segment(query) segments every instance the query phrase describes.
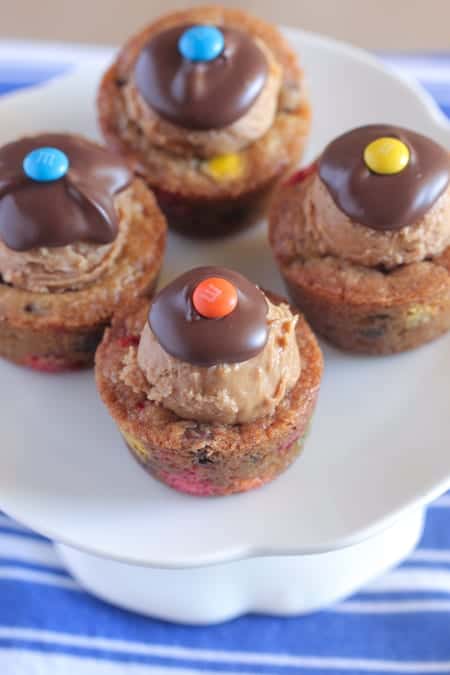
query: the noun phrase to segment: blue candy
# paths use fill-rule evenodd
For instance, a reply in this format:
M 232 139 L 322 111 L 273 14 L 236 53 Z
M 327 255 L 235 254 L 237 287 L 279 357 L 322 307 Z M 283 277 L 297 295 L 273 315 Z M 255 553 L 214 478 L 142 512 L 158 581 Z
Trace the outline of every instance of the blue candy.
M 223 34 L 216 26 L 201 25 L 190 27 L 185 31 L 180 38 L 178 45 L 181 55 L 186 59 L 195 62 L 208 62 L 217 58 L 223 51 L 225 42 Z
M 34 150 L 27 154 L 23 161 L 23 169 L 27 177 L 38 182 L 50 182 L 58 180 L 66 174 L 69 168 L 69 160 L 66 154 L 57 148 L 49 147 L 41 147 Z

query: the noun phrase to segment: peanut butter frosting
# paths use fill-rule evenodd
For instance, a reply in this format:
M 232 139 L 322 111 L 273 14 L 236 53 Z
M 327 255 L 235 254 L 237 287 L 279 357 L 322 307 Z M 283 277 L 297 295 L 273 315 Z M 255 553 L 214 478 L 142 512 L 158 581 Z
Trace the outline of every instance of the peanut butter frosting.
M 228 424 L 245 423 L 273 413 L 278 405 L 299 379 L 301 368 L 301 361 L 295 334 L 297 319 L 286 304 L 275 305 L 266 298 L 268 309 L 267 315 L 268 337 L 264 348 L 254 357 L 241 362 L 203 367 L 177 359 L 165 351 L 156 338 L 147 321 L 142 333 L 138 350 L 131 348 L 126 356 L 120 378 L 136 392 L 145 392 L 148 399 L 158 403 L 183 418 L 204 422 Z
M 79 289 L 95 281 L 113 264 L 123 247 L 128 231 L 128 201 L 133 175 L 124 161 L 101 146 L 78 135 L 45 133 L 20 139 L 0 147 L 0 274 L 3 281 L 17 288 L 33 292 L 60 292 Z
M 263 136 L 273 124 L 277 110 L 282 82 L 282 69 L 270 50 L 262 40 L 255 38 L 255 42 L 266 57 L 268 66 L 267 76 L 263 89 L 254 103 L 244 115 L 229 125 L 219 129 L 199 130 L 191 130 L 177 125 L 161 117 L 143 98 L 136 85 L 135 79 L 131 78 L 124 88 L 124 98 L 128 116 L 138 125 L 155 146 L 185 157 L 188 154 L 205 159 L 219 155 L 238 152 Z
M 302 212 L 296 228 L 296 252 L 303 257 L 321 257 L 329 255 L 341 258 L 351 262 L 369 267 L 382 266 L 388 270 L 400 265 L 417 262 L 441 254 L 450 244 L 450 185 L 424 216 L 417 222 L 397 230 L 377 230 L 353 221 L 337 206 L 326 186 L 316 173 L 305 181 L 302 187 L 303 193 L 302 198 L 298 202 L 298 207 Z
M 120 215 L 118 227 L 118 234 L 112 243 L 104 245 L 81 241 L 66 246 L 50 247 L 38 247 L 25 251 L 15 251 L 9 248 L 0 240 L 0 275 L 5 282 L 10 284 L 17 288 L 33 292 L 62 292 L 70 290 L 78 290 L 96 281 L 108 270 L 120 254 L 128 235 L 129 221 L 127 204 L 129 188 L 115 198 L 114 202 L 115 208 Z

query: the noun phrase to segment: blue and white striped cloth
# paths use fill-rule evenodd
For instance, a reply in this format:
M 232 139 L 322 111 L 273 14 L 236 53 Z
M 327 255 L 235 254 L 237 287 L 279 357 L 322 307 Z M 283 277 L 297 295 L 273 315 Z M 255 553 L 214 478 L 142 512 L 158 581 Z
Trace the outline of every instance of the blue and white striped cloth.
M 402 565 L 356 595 L 328 610 L 311 616 L 285 619 L 250 615 L 219 626 L 200 628 L 178 626 L 137 616 L 107 605 L 85 593 L 63 568 L 50 541 L 22 527 L 5 516 L 0 515 L 0 675 L 180 675 L 234 673 L 282 674 L 407 673 L 450 673 L 450 494 L 446 494 L 429 508 L 425 532 L 418 550 Z M 21 59 L 3 57 L 0 43 L 0 92 L 6 92 L 45 80 L 71 67 L 75 52 L 66 49 L 62 60 L 60 50 L 40 61 L 36 56 L 24 64 L 24 53 L 31 54 L 30 50 L 21 50 Z M 450 53 L 425 56 L 384 56 L 390 65 L 409 75 L 416 75 L 450 117 L 450 57 Z

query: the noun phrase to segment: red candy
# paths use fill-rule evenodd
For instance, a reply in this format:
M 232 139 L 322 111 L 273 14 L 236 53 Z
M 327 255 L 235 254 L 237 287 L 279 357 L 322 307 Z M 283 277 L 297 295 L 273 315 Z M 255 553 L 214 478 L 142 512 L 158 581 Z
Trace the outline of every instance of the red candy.
M 315 162 L 308 166 L 301 169 L 296 172 L 286 181 L 286 185 L 296 185 L 304 181 L 306 178 L 314 173 L 317 167 Z
M 60 357 L 31 355 L 22 360 L 22 365 L 30 368 L 36 371 L 48 373 L 56 373 L 73 370 L 77 370 L 85 366 L 85 364 L 78 362 L 69 362 Z
M 228 315 L 235 309 L 238 300 L 237 291 L 234 285 L 225 279 L 216 277 L 210 277 L 199 283 L 195 289 L 192 298 L 194 307 L 199 314 L 206 318 L 222 318 Z
M 118 339 L 119 345 L 124 348 L 126 348 L 132 346 L 138 346 L 140 341 L 140 337 L 136 335 L 128 335 L 130 336 L 125 336 Z

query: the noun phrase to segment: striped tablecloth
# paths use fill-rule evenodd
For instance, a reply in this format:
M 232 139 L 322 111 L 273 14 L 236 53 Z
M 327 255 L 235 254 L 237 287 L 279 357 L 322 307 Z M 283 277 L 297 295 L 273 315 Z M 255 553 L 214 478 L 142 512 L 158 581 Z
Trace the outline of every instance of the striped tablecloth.
M 307 617 L 283 619 L 266 616 L 246 616 L 219 626 L 200 628 L 178 626 L 137 616 L 104 604 L 85 593 L 63 568 L 51 542 L 0 515 L 0 675 L 182 675 L 222 673 L 260 674 L 323 673 L 450 673 L 450 495 L 445 495 L 432 505 L 428 512 L 425 532 L 419 547 L 409 560 L 354 596 L 326 611 Z M 69 48 L 34 50 L 28 45 L 14 46 L 0 44 L 0 92 L 6 92 L 45 80 L 73 67 L 74 61 L 88 54 Z M 450 51 L 449 54 L 382 56 L 389 65 L 418 78 L 450 117 Z

